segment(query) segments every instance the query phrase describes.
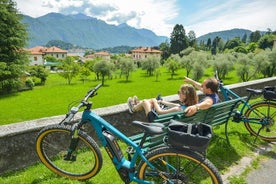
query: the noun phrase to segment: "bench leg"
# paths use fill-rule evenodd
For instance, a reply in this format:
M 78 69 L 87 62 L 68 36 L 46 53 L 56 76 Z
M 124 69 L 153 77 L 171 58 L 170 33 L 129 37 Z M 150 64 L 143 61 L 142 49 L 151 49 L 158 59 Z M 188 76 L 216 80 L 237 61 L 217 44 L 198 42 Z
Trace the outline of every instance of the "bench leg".
M 225 124 L 225 134 L 226 140 L 229 146 L 231 145 L 229 140 L 228 133 L 228 120 Z

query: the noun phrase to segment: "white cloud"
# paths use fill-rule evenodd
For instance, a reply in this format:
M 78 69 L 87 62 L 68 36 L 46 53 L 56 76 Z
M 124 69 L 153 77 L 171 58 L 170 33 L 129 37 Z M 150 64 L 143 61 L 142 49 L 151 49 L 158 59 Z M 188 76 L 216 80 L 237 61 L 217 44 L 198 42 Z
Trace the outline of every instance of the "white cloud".
M 172 0 L 117 0 L 113 1 L 107 0 L 46 0 L 42 1 L 26 0 L 15 0 L 18 4 L 18 8 L 23 12 L 21 13 L 35 17 L 41 16 L 51 12 L 59 12 L 64 14 L 81 13 L 103 20 L 110 24 L 116 24 L 125 23 L 136 28 L 144 28 L 152 30 L 158 35 L 164 35 L 169 37 L 175 24 L 182 24 L 187 32 L 192 29 L 196 34 L 198 36 L 211 32 L 236 28 L 242 28 L 249 29 L 253 31 L 258 30 L 265 30 L 269 28 L 276 31 L 276 1 L 266 0 L 232 0 L 228 1 L 214 0 L 207 1 L 203 0 L 192 1 Z
M 215 6 L 214 8 L 210 8 L 206 7 L 206 11 L 201 14 L 197 13 L 193 16 L 193 20 L 191 20 L 191 24 L 186 27 L 190 30 L 194 30 L 197 36 L 200 36 L 207 33 L 217 31 L 226 30 L 236 28 L 241 28 L 248 29 L 253 31 L 258 30 L 265 31 L 268 27 L 275 31 L 276 27 L 276 15 L 275 11 L 276 7 L 276 2 L 272 1 L 262 0 L 264 1 L 257 0 L 253 1 L 248 2 L 242 1 L 244 2 L 238 1 L 229 1 L 222 5 Z

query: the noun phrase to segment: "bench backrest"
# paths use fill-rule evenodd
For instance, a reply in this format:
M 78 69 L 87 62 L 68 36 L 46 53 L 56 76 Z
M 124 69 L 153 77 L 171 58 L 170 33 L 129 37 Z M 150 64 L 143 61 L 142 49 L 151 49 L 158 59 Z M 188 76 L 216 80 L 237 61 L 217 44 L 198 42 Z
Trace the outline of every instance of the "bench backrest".
M 195 115 L 191 116 L 187 116 L 182 112 L 178 112 L 161 115 L 157 116 L 157 117 L 154 122 L 165 122 L 171 119 L 174 119 L 182 122 L 189 123 L 201 122 L 204 123 L 214 126 L 222 124 L 228 121 L 231 116 L 232 116 L 237 105 L 240 101 L 245 99 L 247 97 L 243 97 L 235 99 L 234 99 L 227 101 L 221 102 L 214 105 L 208 109 L 198 111 Z

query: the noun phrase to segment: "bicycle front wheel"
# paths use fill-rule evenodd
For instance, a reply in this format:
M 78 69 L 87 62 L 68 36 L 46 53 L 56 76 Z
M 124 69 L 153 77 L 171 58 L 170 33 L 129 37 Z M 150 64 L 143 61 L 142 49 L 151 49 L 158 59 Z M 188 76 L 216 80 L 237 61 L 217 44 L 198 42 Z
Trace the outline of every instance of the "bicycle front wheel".
M 244 123 L 244 124 L 246 128 L 253 136 L 257 136 L 266 141 L 272 142 L 276 142 L 276 127 L 275 123 L 276 119 L 276 103 L 270 102 L 258 102 L 260 103 L 253 104 L 251 108 L 247 109 L 248 110 L 244 113 L 247 119 L 249 121 Z
M 98 173 L 102 166 L 102 156 L 99 148 L 95 141 L 83 131 L 78 131 L 78 137 L 76 147 L 73 153 L 72 153 L 68 159 L 68 153 L 69 147 L 71 143 L 72 137 L 71 130 L 69 126 L 59 125 L 54 125 L 43 128 L 39 133 L 36 139 L 36 151 L 42 163 L 48 167 L 52 171 L 59 175 L 72 179 L 81 180 L 85 180 L 90 178 L 94 176 Z
M 215 184 L 222 184 L 222 180 L 220 175 L 217 169 L 208 159 L 197 153 L 187 150 L 177 150 L 172 148 L 166 147 L 162 147 L 151 151 L 146 156 L 149 162 L 141 161 L 138 167 L 138 178 L 143 180 L 150 181 L 156 183 L 167 183 L 190 184 L 188 183 L 197 184 L 205 183 L 208 184 L 212 183 Z

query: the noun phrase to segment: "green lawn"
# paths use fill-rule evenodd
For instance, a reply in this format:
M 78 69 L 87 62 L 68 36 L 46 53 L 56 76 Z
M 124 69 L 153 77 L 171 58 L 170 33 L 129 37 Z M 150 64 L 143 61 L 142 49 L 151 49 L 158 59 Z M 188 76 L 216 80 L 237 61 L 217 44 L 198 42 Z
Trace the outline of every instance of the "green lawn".
M 50 74 L 46 82 L 45 86 L 37 86 L 32 90 L 18 93 L 10 95 L 0 96 L 0 125 L 8 124 L 18 122 L 52 116 L 65 114 L 68 109 L 68 105 L 72 102 L 83 98 L 87 91 L 101 82 L 96 80 L 94 75 L 90 77 L 90 81 L 81 82 L 78 78 L 74 79 L 71 85 L 67 84 L 65 79 L 56 74 Z M 129 96 L 137 95 L 141 99 L 155 97 L 159 94 L 165 96 L 175 94 L 180 86 L 183 82 L 183 77 L 187 73 L 183 70 L 179 70 L 172 80 L 170 75 L 165 68 L 162 68 L 162 73 L 157 82 L 155 76 L 148 77 L 145 71 L 139 69 L 132 73 L 128 82 L 126 82 L 125 78 L 119 78 L 119 75 L 115 75 L 112 80 L 105 80 L 105 85 L 98 92 L 98 96 L 93 98 L 93 107 L 96 108 L 109 106 L 118 104 L 125 103 Z M 230 78 L 225 80 L 226 85 L 230 81 L 238 81 L 234 78 Z M 212 70 L 208 69 L 209 75 L 203 77 L 212 76 L 213 74 Z

